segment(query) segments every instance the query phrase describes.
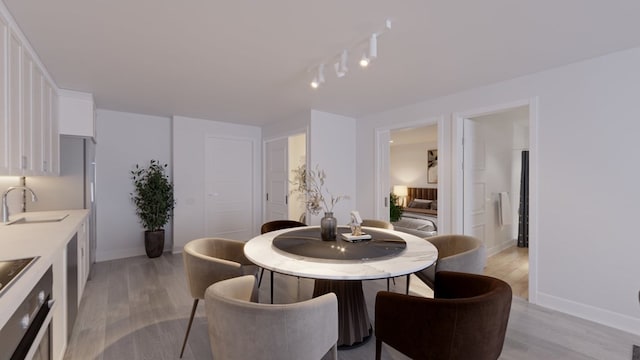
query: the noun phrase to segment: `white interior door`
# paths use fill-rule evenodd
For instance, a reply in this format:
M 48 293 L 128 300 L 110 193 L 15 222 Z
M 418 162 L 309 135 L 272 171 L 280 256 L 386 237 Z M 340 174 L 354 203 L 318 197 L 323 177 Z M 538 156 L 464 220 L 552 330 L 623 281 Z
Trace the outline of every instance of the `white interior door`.
M 463 173 L 464 180 L 463 203 L 463 218 L 464 234 L 474 236 L 486 243 L 486 221 L 488 197 L 486 179 L 486 155 L 485 142 L 478 125 L 474 120 L 469 119 L 465 119 L 464 123 L 463 152 L 464 150 Z
M 266 210 L 265 221 L 288 219 L 288 138 L 267 142 L 266 147 Z
M 212 237 L 223 237 L 242 240 L 248 240 L 253 236 L 252 231 L 254 223 L 253 214 L 253 170 L 254 164 L 252 139 L 208 137 L 205 144 L 205 236 Z

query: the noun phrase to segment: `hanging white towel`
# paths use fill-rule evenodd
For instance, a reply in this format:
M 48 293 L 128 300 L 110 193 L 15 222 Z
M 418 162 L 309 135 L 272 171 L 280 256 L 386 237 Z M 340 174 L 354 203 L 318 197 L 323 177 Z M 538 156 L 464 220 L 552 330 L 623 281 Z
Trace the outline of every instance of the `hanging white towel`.
M 499 192 L 499 221 L 501 226 L 504 226 L 512 224 L 512 220 L 511 207 L 509 196 L 507 192 Z

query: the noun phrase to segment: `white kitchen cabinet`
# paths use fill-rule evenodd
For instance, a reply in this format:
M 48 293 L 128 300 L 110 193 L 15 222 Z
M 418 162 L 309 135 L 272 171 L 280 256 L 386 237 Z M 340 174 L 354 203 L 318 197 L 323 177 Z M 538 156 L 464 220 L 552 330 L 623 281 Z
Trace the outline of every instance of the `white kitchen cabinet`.
M 89 93 L 60 89 L 59 94 L 59 116 L 60 134 L 79 136 L 85 136 L 95 138 L 95 107 L 93 95 Z
M 78 250 L 78 305 L 80 303 L 89 274 L 90 257 L 89 254 L 89 229 L 88 216 L 80 225 L 77 232 Z
M 29 53 L 23 50 L 21 58 L 22 62 L 20 79 L 21 83 L 21 103 L 22 107 L 21 136 L 21 156 L 22 162 L 21 167 L 22 171 L 22 175 L 36 175 L 38 168 L 34 162 L 32 148 L 32 108 L 33 104 L 32 99 L 32 84 L 31 77 L 33 60 Z
M 44 85 L 48 91 L 49 99 L 49 121 L 50 131 L 48 135 L 51 142 L 48 151 L 48 165 L 47 175 L 60 175 L 60 160 L 59 149 L 60 145 L 59 128 L 59 97 L 53 85 L 49 82 L 45 80 Z
M 39 175 L 59 175 L 59 125 L 57 88 L 50 82 L 45 70 L 37 60 L 37 56 L 33 51 L 13 22 L 5 20 L 11 17 L 6 14 L 0 14 L 0 175 L 16 175 L 20 176 Z
M 43 124 L 42 103 L 43 81 L 43 77 L 42 73 L 35 63 L 32 61 L 31 87 L 32 91 L 31 94 L 32 98 L 31 115 L 32 120 L 31 131 L 32 135 L 31 150 L 32 161 L 36 172 L 40 173 L 45 171 L 43 140 Z
M 10 119 L 8 115 L 7 90 L 5 86 L 0 86 L 0 174 L 8 174 L 10 170 L 9 154 L 10 144 Z M 8 26 L 4 18 L 0 17 L 0 84 L 7 84 L 7 76 L 6 72 L 7 60 L 7 48 Z
M 67 341 L 66 335 L 67 331 L 67 304 L 66 300 L 67 286 L 66 251 L 62 248 L 55 252 L 52 257 L 53 279 L 53 289 L 52 298 L 55 299 L 55 304 L 53 316 L 51 333 L 52 347 L 51 351 L 53 359 L 63 359 Z
M 25 160 L 22 156 L 22 119 L 21 96 L 22 92 L 21 85 L 22 45 L 15 32 L 10 30 L 8 40 L 8 77 L 6 86 L 8 93 L 8 112 L 10 124 L 9 155 L 10 175 L 21 175 L 25 165 Z

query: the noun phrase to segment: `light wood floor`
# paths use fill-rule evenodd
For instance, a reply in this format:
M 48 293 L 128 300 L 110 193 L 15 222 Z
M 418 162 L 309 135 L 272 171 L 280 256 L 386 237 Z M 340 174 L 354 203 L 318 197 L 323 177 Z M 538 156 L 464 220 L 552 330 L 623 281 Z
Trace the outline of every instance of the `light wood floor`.
M 528 300 L 528 283 L 529 269 L 528 248 L 520 248 L 514 245 L 488 258 L 484 272 L 487 275 L 501 279 L 508 283 L 512 287 L 513 295 Z
M 181 255 L 167 254 L 155 259 L 138 257 L 95 264 L 93 279 L 87 285 L 65 359 L 177 359 L 185 331 L 192 302 L 187 289 Z M 585 359 L 630 360 L 632 355 L 632 344 L 640 344 L 640 337 L 530 304 L 514 296 L 507 334 L 501 359 L 513 360 L 544 359 Z M 183 359 L 211 359 L 204 307 L 200 304 Z M 312 281 L 303 279 L 299 284 L 295 278 L 276 275 L 276 302 L 288 302 L 311 297 Z M 375 341 L 371 340 L 356 349 L 339 351 L 338 358 L 347 360 L 374 359 Z M 370 317 L 374 314 L 373 302 L 376 292 L 386 288 L 386 281 L 364 281 L 364 291 Z M 412 276 L 411 293 L 430 297 L 430 289 Z M 383 359 L 407 359 L 385 345 Z M 259 299 L 265 303 L 268 299 L 268 287 L 263 282 Z M 397 278 L 394 291 L 404 292 L 405 278 Z

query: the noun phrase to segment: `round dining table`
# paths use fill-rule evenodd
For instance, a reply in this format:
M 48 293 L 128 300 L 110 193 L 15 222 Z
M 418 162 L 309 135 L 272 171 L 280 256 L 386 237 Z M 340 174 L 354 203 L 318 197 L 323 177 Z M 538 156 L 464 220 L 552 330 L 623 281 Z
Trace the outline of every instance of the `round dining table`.
M 362 280 L 387 279 L 411 274 L 429 267 L 434 264 L 437 258 L 437 249 L 430 242 L 408 233 L 378 228 L 362 227 L 362 231 L 372 238 L 366 240 L 346 241 L 340 234 L 351 234 L 350 227 L 338 227 L 338 235 L 334 241 L 325 241 L 321 239 L 319 226 L 309 226 L 272 231 L 255 237 L 246 243 L 244 250 L 246 257 L 255 264 L 272 272 L 306 278 L 315 279 L 313 297 L 329 292 L 334 292 L 338 298 L 339 328 L 338 346 L 342 348 L 355 346 L 368 340 L 372 332 L 371 323 L 367 312 L 362 286 Z

